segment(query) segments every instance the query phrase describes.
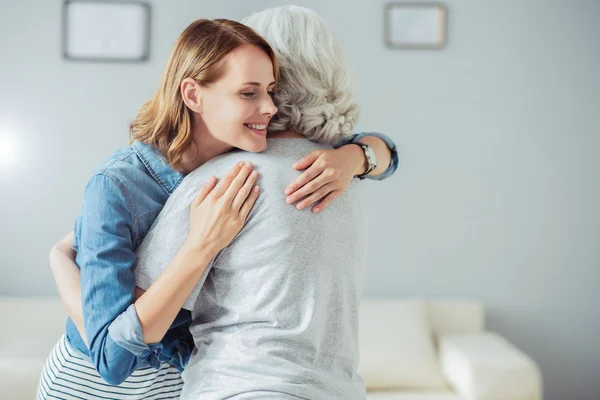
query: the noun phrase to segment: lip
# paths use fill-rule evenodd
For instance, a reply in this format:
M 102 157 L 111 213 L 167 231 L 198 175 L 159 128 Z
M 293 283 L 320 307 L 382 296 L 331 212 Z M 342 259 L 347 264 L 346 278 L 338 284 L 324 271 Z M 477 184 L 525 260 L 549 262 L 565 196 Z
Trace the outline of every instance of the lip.
M 244 127 L 249 130 L 251 131 L 258 136 L 263 137 L 265 137 L 267 134 L 267 129 L 262 130 L 258 130 L 253 128 L 251 128 L 245 124 L 244 123 Z M 268 123 L 249 123 L 247 124 L 258 125 L 268 125 Z

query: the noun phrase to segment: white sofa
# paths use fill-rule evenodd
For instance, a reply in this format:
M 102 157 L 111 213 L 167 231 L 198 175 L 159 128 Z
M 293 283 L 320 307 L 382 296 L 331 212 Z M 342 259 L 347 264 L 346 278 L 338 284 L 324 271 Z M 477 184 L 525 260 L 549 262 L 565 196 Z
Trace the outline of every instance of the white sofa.
M 463 301 L 421 300 L 390 300 L 366 299 L 361 303 L 360 319 L 360 349 L 361 359 L 358 371 L 367 383 L 367 400 L 542 400 L 542 386 L 539 368 L 533 360 L 498 334 L 484 330 L 484 310 L 480 303 Z
M 541 376 L 536 363 L 497 334 L 484 331 L 484 313 L 481 305 L 471 302 L 404 300 L 385 300 L 365 299 L 361 307 L 360 340 L 361 359 L 359 372 L 368 384 L 367 400 L 541 400 Z M 38 378 L 47 356 L 63 332 L 66 313 L 57 298 L 30 298 L 0 297 L 0 313 L 2 324 L 0 331 L 0 397 L 13 400 L 34 399 Z
M 57 297 L 42 297 L 36 298 L 22 297 L 0 297 L 0 398 L 14 400 L 35 400 L 38 379 L 48 355 L 65 330 L 66 313 Z

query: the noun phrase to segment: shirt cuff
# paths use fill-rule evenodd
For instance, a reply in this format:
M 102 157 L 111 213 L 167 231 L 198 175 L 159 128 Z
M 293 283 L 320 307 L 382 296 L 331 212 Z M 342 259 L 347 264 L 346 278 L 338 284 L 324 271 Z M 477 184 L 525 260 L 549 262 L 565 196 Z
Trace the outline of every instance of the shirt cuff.
M 396 171 L 398 167 L 399 160 L 396 146 L 392 139 L 386 135 L 381 133 L 375 132 L 364 132 L 355 134 L 350 138 L 339 143 L 334 148 L 338 148 L 344 145 L 352 143 L 356 143 L 362 138 L 368 136 L 372 136 L 380 138 L 381 140 L 385 142 L 391 153 L 391 157 L 390 164 L 386 170 L 380 174 L 376 175 L 369 175 L 359 178 L 362 179 L 367 179 L 380 181 L 385 179 L 393 175 Z
M 160 366 L 160 362 L 158 356 L 162 350 L 162 343 L 146 344 L 143 340 L 143 335 L 141 326 L 134 304 L 132 304 L 110 324 L 108 331 L 111 339 L 118 345 L 122 347 L 136 356 L 147 361 L 155 368 Z

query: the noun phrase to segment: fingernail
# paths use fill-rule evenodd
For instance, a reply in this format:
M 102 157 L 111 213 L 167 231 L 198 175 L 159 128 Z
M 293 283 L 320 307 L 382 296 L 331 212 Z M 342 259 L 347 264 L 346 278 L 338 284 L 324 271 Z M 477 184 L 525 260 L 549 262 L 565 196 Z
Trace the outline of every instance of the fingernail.
M 242 167 L 244 164 L 243 160 L 242 162 L 241 160 L 238 164 L 239 167 Z
M 314 208 L 313 212 L 316 213 L 318 213 L 320 210 L 318 207 L 316 208 Z
M 256 177 L 258 176 L 258 172 L 255 170 L 254 170 L 251 175 L 252 177 Z
M 259 186 L 255 186 L 254 189 L 255 192 L 259 192 L 260 188 Z
M 286 202 L 289 204 L 293 203 L 293 198 L 294 197 L 290 196 L 286 198 Z
M 304 208 L 304 203 L 302 202 L 297 205 L 297 209 L 300 210 Z
M 246 166 L 249 167 L 251 167 L 252 166 L 252 162 L 246 162 Z

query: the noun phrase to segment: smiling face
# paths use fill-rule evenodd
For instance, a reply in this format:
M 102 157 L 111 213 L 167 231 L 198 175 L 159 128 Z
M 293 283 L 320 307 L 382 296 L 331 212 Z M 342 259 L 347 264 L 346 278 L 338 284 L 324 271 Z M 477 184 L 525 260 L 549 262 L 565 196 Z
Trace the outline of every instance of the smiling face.
M 224 73 L 220 79 L 205 87 L 200 87 L 201 106 L 199 110 L 198 131 L 208 135 L 225 145 L 251 152 L 259 152 L 265 149 L 267 145 L 266 136 L 268 123 L 277 110 L 272 100 L 272 95 L 275 88 L 275 78 L 273 72 L 273 65 L 268 55 L 261 49 L 252 45 L 243 45 L 231 52 L 225 60 Z

